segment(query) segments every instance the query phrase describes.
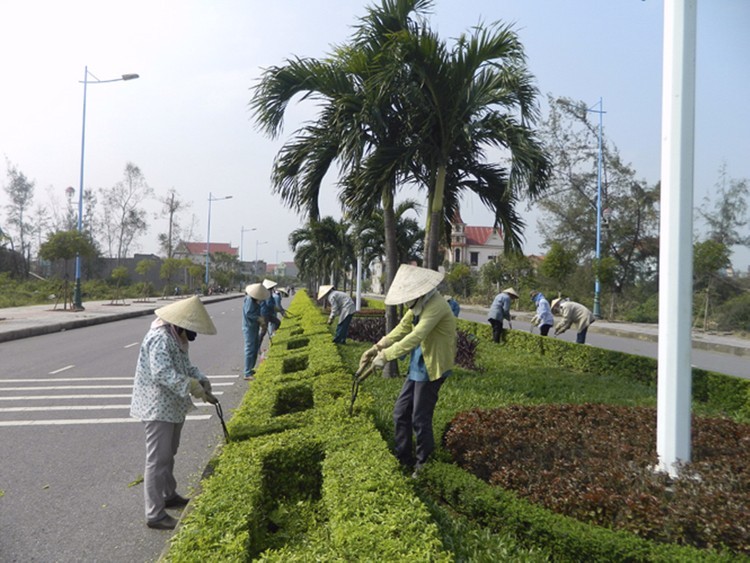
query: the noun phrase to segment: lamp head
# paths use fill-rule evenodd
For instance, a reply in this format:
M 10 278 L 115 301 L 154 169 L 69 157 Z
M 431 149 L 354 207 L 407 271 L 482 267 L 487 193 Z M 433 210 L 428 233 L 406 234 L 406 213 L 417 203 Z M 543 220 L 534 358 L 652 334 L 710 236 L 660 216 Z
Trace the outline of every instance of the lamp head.
M 139 77 L 139 75 L 134 73 L 129 73 L 131 74 L 124 74 L 121 76 L 122 80 L 126 81 L 129 80 L 138 79 Z

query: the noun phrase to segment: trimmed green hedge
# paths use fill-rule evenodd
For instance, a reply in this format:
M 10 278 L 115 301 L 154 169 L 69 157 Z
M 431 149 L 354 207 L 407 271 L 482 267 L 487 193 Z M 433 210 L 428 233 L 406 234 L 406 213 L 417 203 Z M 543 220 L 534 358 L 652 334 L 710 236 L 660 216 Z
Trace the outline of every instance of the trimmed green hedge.
M 584 346 L 558 339 L 536 335 L 522 331 L 514 330 L 505 332 L 503 345 L 513 349 L 536 354 L 544 358 L 552 366 L 562 366 L 578 372 L 614 375 L 625 379 L 656 386 L 658 377 L 658 364 L 657 359 L 589 346 Z M 694 401 L 709 404 L 727 413 L 733 413 L 750 420 L 750 380 L 743 379 L 719 373 L 692 368 L 692 397 Z M 459 319 L 457 324 L 461 330 L 487 340 L 491 340 L 491 326 Z
M 428 508 L 419 500 L 368 415 L 373 401 L 364 391 L 357 400 L 353 416 L 349 416 L 352 374 L 345 370 L 322 313 L 303 292 L 298 292 L 288 310 L 295 315 L 286 318 L 277 332 L 268 355 L 256 371 L 256 380 L 229 422 L 230 442 L 213 462 L 214 471 L 203 483 L 203 491 L 197 496 L 176 533 L 165 559 L 169 561 L 273 561 L 356 560 L 451 561 L 450 553 L 442 546 L 437 526 L 432 522 Z
M 212 462 L 212 474 L 202 482 L 202 491 L 190 505 L 164 559 L 168 561 L 453 561 L 454 553 L 442 543 L 440 532 L 426 503 L 468 520 L 493 533 L 509 534 L 533 552 L 552 553 L 557 561 L 731 561 L 729 557 L 690 548 L 652 543 L 628 533 L 598 528 L 551 512 L 516 497 L 513 493 L 489 486 L 456 466 L 436 461 L 428 465 L 415 483 L 404 475 L 373 422 L 375 403 L 367 392 L 361 391 L 354 408 L 354 416 L 349 416 L 352 375 L 344 366 L 321 310 L 302 292 L 298 292 L 288 310 L 295 315 L 286 318 L 277 332 L 267 357 L 259 366 L 251 389 L 228 423 L 231 441 Z M 510 331 L 504 345 L 533 353 L 552 366 L 561 365 L 580 371 L 611 374 L 652 385 L 656 382 L 656 361 L 515 331 Z M 720 405 L 729 412 L 747 411 L 749 382 L 695 369 L 692 388 L 697 401 Z M 488 341 L 491 337 L 489 326 L 459 320 L 459 328 Z M 416 493 L 430 496 L 424 503 Z

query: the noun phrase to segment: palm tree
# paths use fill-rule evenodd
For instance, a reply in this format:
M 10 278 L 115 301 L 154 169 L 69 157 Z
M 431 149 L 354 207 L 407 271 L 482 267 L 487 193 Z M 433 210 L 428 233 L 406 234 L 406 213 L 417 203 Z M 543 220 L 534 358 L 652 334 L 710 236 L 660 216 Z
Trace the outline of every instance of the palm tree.
M 398 73 L 393 73 L 387 82 L 378 82 L 380 74 L 377 70 L 385 54 L 382 47 L 390 43 L 393 34 L 414 32 L 416 26 L 411 17 L 431 6 L 431 0 L 383 0 L 380 7 L 369 8 L 351 44 L 335 49 L 333 55 L 323 60 L 294 58 L 284 65 L 266 70 L 255 90 L 252 105 L 259 126 L 272 137 L 279 134 L 287 104 L 296 95 L 323 102 L 318 119 L 298 130 L 293 141 L 283 147 L 274 163 L 273 190 L 290 206 L 314 219 L 318 216 L 318 198 L 322 180 L 332 164 L 337 161 L 341 172 L 342 200 L 353 221 L 369 216 L 380 204 L 383 210 L 386 257 L 386 287 L 390 286 L 398 265 L 394 203 L 396 187 L 408 161 L 403 148 L 410 145 L 400 138 L 407 129 L 399 93 Z M 396 323 L 396 309 L 389 306 L 386 313 L 386 326 L 389 331 Z
M 345 289 L 348 276 L 356 262 L 354 250 L 354 244 L 348 232 L 348 225 L 342 222 L 338 222 L 331 217 L 325 217 L 319 221 L 310 220 L 305 227 L 293 231 L 289 237 L 289 244 L 295 254 L 295 262 L 299 269 L 301 278 L 307 281 L 307 287 L 312 292 L 321 284 L 330 283 Z
M 408 199 L 399 203 L 394 210 L 395 222 L 395 237 L 398 263 L 422 262 L 423 255 L 424 231 L 415 218 L 406 215 L 413 211 L 418 217 L 420 210 L 420 205 L 414 199 Z M 361 257 L 364 263 L 368 264 L 385 256 L 384 215 L 382 208 L 378 208 L 368 217 L 356 223 L 353 227 L 353 236 L 356 242 L 357 254 Z
M 507 251 L 520 249 L 523 222 L 515 211 L 515 204 L 524 190 L 529 197 L 535 197 L 545 190 L 549 166 L 546 154 L 531 128 L 539 115 L 535 103 L 537 92 L 526 69 L 523 48 L 517 36 L 510 27 L 496 24 L 487 28 L 480 24 L 468 37 L 462 34 L 451 51 L 434 32 L 423 26 L 416 34 L 396 36 L 394 48 L 402 49 L 411 78 L 406 95 L 411 133 L 408 137 L 418 144 L 418 157 L 412 164 L 413 177 L 428 188 L 428 210 L 426 252 L 426 267 L 438 268 L 438 252 L 442 232 L 453 216 L 461 190 L 468 187 L 495 213 L 495 226 L 502 225 Z M 505 150 L 510 158 L 510 170 L 486 162 L 485 150 L 495 147 Z

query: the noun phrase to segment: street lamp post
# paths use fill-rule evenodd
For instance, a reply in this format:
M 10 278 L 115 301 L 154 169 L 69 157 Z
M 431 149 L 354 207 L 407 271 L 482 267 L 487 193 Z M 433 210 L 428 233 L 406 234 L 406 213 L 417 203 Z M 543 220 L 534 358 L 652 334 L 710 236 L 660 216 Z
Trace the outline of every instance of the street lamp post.
M 254 274 L 257 275 L 258 259 L 258 246 L 263 244 L 267 244 L 269 242 L 267 241 L 262 241 L 256 240 L 256 249 L 254 267 Z
M 596 225 L 596 248 L 595 253 L 597 269 L 600 267 L 601 249 L 602 187 L 602 117 L 604 113 L 602 97 L 601 96 L 597 104 L 586 110 L 586 111 L 599 114 L 598 135 L 598 153 L 597 176 Z M 600 297 L 601 291 L 599 275 L 597 270 L 595 282 L 595 289 L 593 309 L 593 315 L 597 318 L 601 318 L 601 310 Z
M 249 228 L 247 229 L 243 226 L 241 230 L 241 234 L 240 255 L 240 262 L 244 261 L 243 260 L 244 235 L 245 232 L 255 231 L 257 229 L 255 228 Z
M 80 236 L 82 229 L 82 222 L 84 179 L 85 134 L 86 128 L 86 119 L 87 85 L 90 83 L 94 84 L 133 80 L 139 78 L 139 74 L 124 74 L 119 78 L 105 80 L 101 80 L 88 71 L 88 67 L 85 66 L 84 80 L 78 82 L 84 84 L 82 123 L 82 131 L 79 192 L 77 230 Z M 81 291 L 81 261 L 80 252 L 77 252 L 75 266 L 75 283 L 73 299 L 73 310 L 83 310 Z M 94 80 L 89 80 L 90 76 Z
M 210 191 L 208 200 L 209 204 L 208 209 L 207 242 L 206 243 L 206 255 L 205 278 L 205 283 L 208 288 L 209 280 L 210 252 L 210 235 L 211 213 L 211 205 L 213 201 L 218 201 L 222 200 L 231 199 L 232 197 L 231 195 L 222 197 L 214 198 Z

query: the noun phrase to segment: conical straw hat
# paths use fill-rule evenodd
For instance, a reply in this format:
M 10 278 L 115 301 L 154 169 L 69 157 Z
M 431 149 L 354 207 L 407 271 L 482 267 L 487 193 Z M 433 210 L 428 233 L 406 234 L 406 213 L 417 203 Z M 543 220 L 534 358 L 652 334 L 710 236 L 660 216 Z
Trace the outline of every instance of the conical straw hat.
M 515 298 L 519 298 L 519 296 L 515 289 L 511 287 L 504 290 L 503 292 Z
M 272 289 L 278 285 L 278 283 L 272 280 L 266 279 L 264 279 L 262 283 L 263 286 L 268 289 Z
M 163 320 L 171 324 L 200 334 L 213 335 L 218 332 L 205 307 L 197 295 L 192 297 L 178 301 L 169 305 L 156 309 L 155 314 Z
M 267 299 L 270 295 L 270 291 L 260 283 L 254 283 L 246 286 L 245 291 L 247 295 L 259 301 L 263 301 Z
M 385 305 L 396 305 L 408 302 L 418 298 L 424 295 L 437 287 L 444 278 L 444 274 L 433 270 L 405 264 L 402 264 L 397 272 L 385 298 Z
M 334 287 L 333 285 L 324 285 L 320 286 L 318 291 L 317 300 L 319 300 L 325 297 Z
M 560 298 L 556 298 L 552 301 L 550 309 L 553 310 L 561 303 L 562 299 Z

